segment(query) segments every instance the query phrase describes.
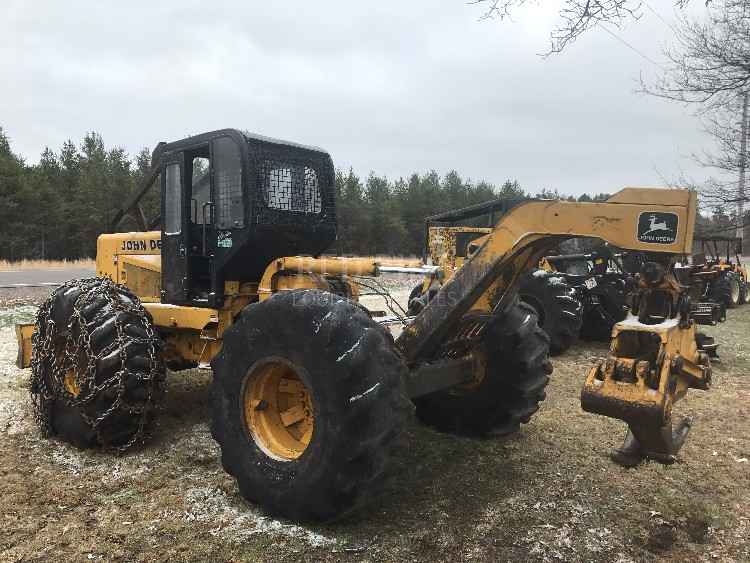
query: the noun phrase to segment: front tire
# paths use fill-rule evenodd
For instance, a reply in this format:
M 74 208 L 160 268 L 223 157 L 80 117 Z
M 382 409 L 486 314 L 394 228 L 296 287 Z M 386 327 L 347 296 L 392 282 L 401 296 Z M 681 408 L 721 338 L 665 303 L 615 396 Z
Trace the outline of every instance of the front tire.
M 273 514 L 296 520 L 329 520 L 343 516 L 367 502 L 377 492 L 384 479 L 393 446 L 413 408 L 405 393 L 406 367 L 387 331 L 371 319 L 362 308 L 347 300 L 319 290 L 304 290 L 278 294 L 261 303 L 249 305 L 225 334 L 222 352 L 211 362 L 214 373 L 212 385 L 213 435 L 220 447 L 223 467 L 236 478 L 242 496 Z
M 439 431 L 468 435 L 509 435 L 519 430 L 521 424 L 528 422 L 546 396 L 545 389 L 553 369 L 548 357 L 549 337 L 538 325 L 535 310 L 525 303 L 515 302 L 503 313 L 491 315 L 484 328 L 481 341 L 474 352 L 480 356 L 484 369 L 477 385 L 443 390 L 415 399 L 417 417 Z

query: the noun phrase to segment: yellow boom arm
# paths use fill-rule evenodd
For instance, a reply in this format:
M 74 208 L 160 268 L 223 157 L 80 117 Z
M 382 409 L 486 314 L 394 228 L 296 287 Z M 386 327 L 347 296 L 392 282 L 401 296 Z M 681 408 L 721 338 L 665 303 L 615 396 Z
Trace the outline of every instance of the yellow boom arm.
M 397 342 L 409 363 L 413 364 L 430 356 L 457 322 L 471 309 L 489 311 L 503 306 L 513 292 L 514 285 L 520 274 L 538 261 L 553 246 L 562 240 L 578 237 L 595 237 L 624 249 L 673 254 L 690 254 L 697 206 L 696 193 L 681 189 L 645 188 L 625 188 L 603 203 L 578 203 L 562 201 L 532 201 L 519 205 L 502 217 L 480 247 L 442 288 L 410 326 L 403 331 Z

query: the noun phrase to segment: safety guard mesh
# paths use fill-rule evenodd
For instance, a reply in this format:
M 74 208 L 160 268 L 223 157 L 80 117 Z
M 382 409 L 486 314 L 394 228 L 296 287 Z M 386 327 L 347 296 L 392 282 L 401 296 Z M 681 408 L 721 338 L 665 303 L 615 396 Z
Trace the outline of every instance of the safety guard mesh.
M 286 211 L 317 214 L 321 212 L 322 208 L 321 190 L 317 171 L 310 167 L 278 160 L 264 159 L 258 167 L 258 184 L 262 201 L 261 205 L 267 208 Z

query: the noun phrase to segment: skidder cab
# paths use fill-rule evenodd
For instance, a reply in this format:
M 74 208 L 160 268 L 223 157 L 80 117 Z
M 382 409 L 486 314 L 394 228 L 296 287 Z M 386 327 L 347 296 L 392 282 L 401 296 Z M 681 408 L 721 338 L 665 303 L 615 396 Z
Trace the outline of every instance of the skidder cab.
M 200 135 L 168 144 L 161 143 L 154 152 L 152 173 L 161 179 L 161 214 L 151 225 L 162 225 L 162 230 L 124 240 L 122 235 L 100 237 L 98 252 L 117 254 L 162 251 L 159 302 L 216 308 L 224 302 L 227 281 L 259 281 L 269 263 L 282 256 L 299 255 L 317 255 L 330 246 L 337 236 L 334 194 L 334 170 L 330 156 L 321 149 L 272 139 L 232 129 L 227 129 Z M 152 184 L 147 183 L 115 218 L 114 229 L 127 214 L 143 217 L 139 204 Z M 97 275 L 107 275 L 119 282 L 110 263 L 102 263 Z M 139 228 L 146 230 L 145 219 L 140 219 Z

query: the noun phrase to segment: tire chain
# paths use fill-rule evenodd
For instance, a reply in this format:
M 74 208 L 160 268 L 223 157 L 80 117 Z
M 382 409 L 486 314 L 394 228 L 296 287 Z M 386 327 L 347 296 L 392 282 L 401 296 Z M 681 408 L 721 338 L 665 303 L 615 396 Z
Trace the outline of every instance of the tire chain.
M 160 351 L 160 337 L 154 332 L 148 313 L 129 289 L 106 278 L 87 278 L 68 281 L 56 289 L 38 311 L 33 342 L 31 389 L 35 418 L 46 437 L 54 434 L 50 413 L 52 402 L 58 400 L 77 410 L 85 422 L 94 432 L 103 449 L 122 453 L 147 438 L 147 423 L 150 415 L 163 395 L 165 376 Z M 56 355 L 55 338 L 55 321 L 50 317 L 55 297 L 72 288 L 80 289 L 68 324 L 63 356 Z M 101 431 L 101 424 L 117 412 L 124 412 L 139 418 L 137 429 L 126 443 L 114 446 Z M 91 330 L 106 315 L 114 315 L 116 326 L 116 337 L 96 355 L 91 345 Z M 147 376 L 130 371 L 127 366 L 129 348 L 144 343 L 149 357 Z M 96 362 L 116 349 L 120 350 L 120 366 L 113 376 L 96 383 Z M 137 377 L 147 392 L 143 406 L 130 405 L 125 401 L 126 385 L 129 376 Z M 111 405 L 95 418 L 89 417 L 84 408 L 107 391 L 115 398 Z M 128 313 L 149 322 L 137 323 L 147 333 L 145 338 L 125 334 L 126 324 L 121 320 L 130 316 L 121 313 Z M 88 323 L 82 313 L 83 308 L 101 298 L 105 298 L 111 309 L 105 306 Z M 66 391 L 63 383 L 65 375 L 71 368 L 76 370 L 76 381 L 81 392 L 77 397 Z M 124 294 L 131 303 L 123 302 L 119 297 Z M 79 369 L 82 359 L 86 359 L 84 369 Z

